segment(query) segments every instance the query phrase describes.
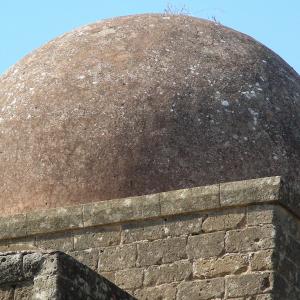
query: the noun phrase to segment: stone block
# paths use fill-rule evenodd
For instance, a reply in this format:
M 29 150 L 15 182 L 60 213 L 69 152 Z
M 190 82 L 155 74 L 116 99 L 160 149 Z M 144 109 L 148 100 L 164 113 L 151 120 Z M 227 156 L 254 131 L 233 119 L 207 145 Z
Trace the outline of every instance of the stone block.
M 0 289 L 0 299 L 3 300 L 14 300 L 14 288 L 10 286 L 1 286 Z
M 131 243 L 133 242 L 146 240 L 151 241 L 163 238 L 165 236 L 164 225 L 164 221 L 161 219 L 157 219 L 159 220 L 154 220 L 139 222 L 130 223 L 122 225 L 122 242 L 126 244 L 127 243 Z
M 275 247 L 275 228 L 271 225 L 267 225 L 263 226 L 251 227 L 245 229 L 228 231 L 226 234 L 225 243 L 226 252 L 229 253 L 236 252 L 255 251 L 269 249 Z
M 26 220 L 26 214 L 19 214 L 17 215 L 11 216 L 5 217 L 7 216 L 0 216 L 0 240 L 5 239 L 10 239 L 20 237 L 24 237 L 27 235 Z
M 14 300 L 32 300 L 32 296 L 33 283 L 31 282 L 26 282 L 20 285 L 17 285 L 14 292 Z M 1 300 L 1 296 L 0 298 Z
M 16 251 L 31 250 L 37 250 L 37 247 L 35 243 L 35 238 L 33 237 L 24 237 L 26 238 L 21 238 L 9 240 L 4 240 L 0 241 L 0 252 Z
M 67 207 L 63 208 L 63 207 L 35 212 L 27 213 L 27 221 L 26 219 L 27 232 L 31 234 L 31 235 L 35 234 L 55 232 L 61 231 L 73 228 L 79 228 L 83 227 L 82 212 L 82 206 L 74 206 L 72 207 Z
M 225 233 L 223 232 L 214 232 L 216 233 L 211 233 L 203 234 L 196 236 L 192 236 L 188 237 L 187 248 L 188 259 L 201 258 L 207 258 L 221 255 L 224 251 L 224 243 Z
M 83 250 L 91 248 L 98 248 L 117 245 L 120 244 L 121 236 L 120 226 L 109 226 L 107 227 L 99 227 L 87 229 L 83 229 L 75 232 L 74 235 L 74 250 Z
M 243 297 L 255 295 L 269 292 L 273 290 L 274 277 L 271 272 L 263 272 L 259 273 L 252 273 L 234 276 L 229 276 L 225 278 L 225 283 L 226 293 L 228 297 Z
M 275 269 L 275 265 L 272 260 L 274 255 L 274 250 L 272 249 L 270 250 L 265 250 L 253 253 L 252 253 L 250 261 L 250 266 L 252 271 L 258 271 L 273 270 Z
M 230 274 L 240 274 L 247 271 L 249 263 L 249 259 L 248 255 L 234 254 L 228 254 L 219 258 L 202 259 L 198 260 L 194 263 L 194 276 L 203 279 L 217 277 L 223 277 Z
M 129 269 L 118 271 L 115 274 L 115 284 L 121 288 L 127 290 L 132 289 L 136 289 L 140 288 L 143 284 L 144 269 L 140 268 L 135 268 L 133 269 Z
M 97 271 L 98 267 L 99 255 L 99 250 L 95 249 L 86 249 L 88 250 L 76 251 L 68 253 L 70 255 L 80 262 L 81 263 L 91 268 L 92 270 Z
M 120 222 L 137 220 L 142 219 L 153 217 L 157 217 L 160 215 L 159 194 L 155 194 L 151 195 L 148 195 L 123 199 L 119 199 L 94 203 L 83 205 L 83 215 L 84 223 L 85 227 L 98 225 L 118 223 Z
M 203 233 L 204 232 L 222 231 L 226 230 L 231 229 L 236 229 L 240 227 L 244 224 L 245 220 L 245 211 L 242 207 L 238 209 L 226 210 L 221 212 L 213 213 L 209 214 L 204 220 L 202 226 Z
M 151 242 L 142 242 L 137 245 L 138 252 L 137 265 L 140 266 L 149 266 L 159 264 L 169 263 L 181 260 L 186 258 L 186 238 L 182 237 L 175 237 L 173 238 L 164 239 Z
M 262 205 L 258 206 L 249 206 L 247 209 L 247 225 L 250 226 L 256 226 L 264 224 L 271 224 L 275 221 L 276 215 L 277 207 L 273 205 Z
M 134 295 L 137 299 L 144 300 L 175 300 L 176 298 L 176 284 L 165 284 L 155 287 L 151 287 L 135 290 Z
M 166 192 L 160 194 L 161 212 L 162 216 L 172 215 L 181 213 L 194 212 L 201 211 L 209 209 L 217 208 L 220 206 L 219 199 L 219 185 L 213 185 L 209 186 L 199 187 Z
M 37 248 L 43 250 L 50 250 L 69 251 L 73 251 L 74 249 L 73 235 L 71 233 L 67 232 L 63 232 L 61 233 L 49 234 L 41 236 L 36 237 L 36 243 L 35 243 Z
M 145 270 L 144 281 L 144 286 L 151 286 L 160 285 L 165 283 L 169 283 L 182 281 L 186 280 L 190 278 L 192 274 L 192 264 L 188 261 L 179 261 L 172 264 L 167 264 L 156 266 L 151 266 Z
M 136 245 L 123 245 L 121 246 L 116 246 L 104 248 L 100 250 L 99 259 L 99 264 L 98 269 L 99 273 L 103 272 L 134 268 L 136 264 L 137 250 Z
M 11 282 L 24 280 L 23 267 L 23 263 L 22 254 L 10 255 L 0 253 L 0 273 L 1 277 L 0 284 L 3 283 L 1 284 L 11 283 Z
M 279 201 L 281 196 L 281 189 L 282 185 L 280 176 L 276 176 L 274 177 L 260 178 L 256 179 L 225 183 L 220 184 L 220 203 L 222 207 L 244 205 L 252 203 L 269 202 Z
M 201 232 L 202 224 L 202 215 L 198 214 L 193 214 L 191 215 L 180 215 L 168 217 L 165 218 L 164 231 L 166 237 L 168 236 L 172 237 L 179 236 L 190 235 L 194 234 L 195 235 L 200 233 Z
M 196 280 L 188 282 L 183 282 L 178 285 L 178 290 L 177 299 L 183 300 L 187 300 L 196 299 L 202 300 L 223 298 L 224 292 L 224 278 L 216 278 L 208 280 Z

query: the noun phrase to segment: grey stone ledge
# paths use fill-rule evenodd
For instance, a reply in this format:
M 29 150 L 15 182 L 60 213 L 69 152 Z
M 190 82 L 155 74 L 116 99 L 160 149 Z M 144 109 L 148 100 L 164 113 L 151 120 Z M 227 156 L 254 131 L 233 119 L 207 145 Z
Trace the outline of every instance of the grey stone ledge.
M 287 184 L 278 176 L 270 177 L 218 184 L 179 190 L 164 192 L 156 194 L 119 199 L 110 200 L 68 207 L 63 207 L 26 213 L 17 215 L 0 217 L 0 240 L 12 239 L 22 237 L 89 227 L 151 219 L 167 216 L 186 214 L 216 210 L 232 207 L 240 207 L 255 204 L 261 204 L 265 203 L 280 204 L 288 208 L 294 214 L 300 217 L 300 184 Z

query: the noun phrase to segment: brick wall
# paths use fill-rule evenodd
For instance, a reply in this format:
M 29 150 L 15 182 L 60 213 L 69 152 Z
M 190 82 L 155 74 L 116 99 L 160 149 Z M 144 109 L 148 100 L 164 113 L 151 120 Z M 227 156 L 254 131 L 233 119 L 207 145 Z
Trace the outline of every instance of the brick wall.
M 300 225 L 297 213 L 292 211 L 289 200 L 294 198 L 287 196 L 287 190 L 279 177 L 272 177 L 168 192 L 152 195 L 107 201 L 68 208 L 62 208 L 39 212 L 33 212 L 0 220 L 0 251 L 32 249 L 55 249 L 64 251 L 118 285 L 139 299 L 231 299 L 240 300 L 299 299 L 297 287 L 299 281 Z

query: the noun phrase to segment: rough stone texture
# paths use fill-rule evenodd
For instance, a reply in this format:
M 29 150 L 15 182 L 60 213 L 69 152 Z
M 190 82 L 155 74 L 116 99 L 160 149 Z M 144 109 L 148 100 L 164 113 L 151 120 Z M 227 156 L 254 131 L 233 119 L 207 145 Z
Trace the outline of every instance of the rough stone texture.
M 193 189 L 189 192 L 181 190 L 146 196 L 151 201 L 142 201 L 143 196 L 88 204 L 97 214 L 90 227 L 87 222 L 77 227 L 69 220 L 76 220 L 79 210 L 78 206 L 56 215 L 52 209 L 49 215 L 54 221 L 45 220 L 42 224 L 52 224 L 38 231 L 37 222 L 39 212 L 30 212 L 31 218 L 10 217 L 9 222 L 16 225 L 16 233 L 9 231 L 0 235 L 0 250 L 23 250 L 53 248 L 64 251 L 139 299 L 210 300 L 299 300 L 300 238 L 300 217 L 292 210 L 286 209 L 284 203 L 286 192 L 282 194 L 282 181 L 275 177 L 240 182 L 227 184 L 227 194 L 231 200 L 221 207 L 218 202 L 214 208 L 203 210 L 203 206 L 195 207 L 195 211 L 191 212 L 189 205 L 193 206 L 198 198 L 200 203 L 217 185 Z M 39 272 L 43 254 L 29 252 L 25 255 L 14 255 L 14 264 L 10 263 L 0 255 L 0 273 L 8 278 L 19 277 L 22 282 L 13 289 L 8 282 L 0 286 L 1 297 L 27 297 L 32 290 L 32 274 Z M 64 266 L 66 276 L 73 279 L 68 281 L 60 277 L 54 278 L 50 286 L 57 284 L 74 290 L 67 296 L 73 299 L 82 292 L 74 283 L 74 269 Z M 52 263 L 48 260 L 47 271 L 34 280 L 37 289 L 44 290 L 50 285 L 46 280 L 52 272 L 56 272 L 60 261 L 56 257 Z M 180 199 L 172 215 L 168 212 L 165 216 L 159 209 L 164 200 L 169 201 L 173 199 Z M 106 210 L 98 210 L 99 206 L 116 207 L 117 214 L 111 214 L 108 218 Z M 143 212 L 143 203 L 150 208 L 156 207 L 154 215 L 153 210 Z M 60 217 L 64 227 L 69 224 L 66 230 L 61 230 Z M 79 205 L 83 213 L 85 205 Z M 216 194 L 217 200 L 223 191 Z M 0 223 L 0 227 L 4 229 L 6 225 Z M 17 227 L 27 229 L 18 231 Z M 21 269 L 19 262 L 24 262 Z M 12 269 L 7 272 L 7 266 Z
M 67 255 L 57 251 L 55 252 L 22 252 L 16 253 L 10 252 L 0 254 L 0 300 L 41 300 L 57 300 L 76 299 L 81 300 L 120 299 L 134 299 L 133 297 L 96 273 Z
M 147 194 L 229 181 L 277 175 L 288 175 L 299 179 L 300 111 L 300 76 L 273 52 L 248 36 L 215 23 L 187 16 L 155 15 L 138 15 L 102 21 L 78 29 L 59 37 L 27 56 L 0 77 L 0 209 L 1 213 L 14 213 L 33 209 Z

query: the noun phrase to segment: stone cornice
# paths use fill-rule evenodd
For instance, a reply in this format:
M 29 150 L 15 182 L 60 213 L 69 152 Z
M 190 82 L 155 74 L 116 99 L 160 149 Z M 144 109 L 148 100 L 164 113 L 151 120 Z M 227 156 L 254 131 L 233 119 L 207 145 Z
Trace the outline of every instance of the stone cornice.
M 276 176 L 233 182 L 225 183 L 166 192 L 156 194 L 104 201 L 67 207 L 61 207 L 47 210 L 35 211 L 17 215 L 7 216 L 0 217 L 0 240 L 24 237 L 48 233 L 72 230 L 82 228 L 141 220 L 159 218 L 167 216 L 214 210 L 218 210 L 233 207 L 238 207 L 256 204 L 279 204 L 286 207 L 295 214 L 299 216 L 298 202 L 295 196 L 291 196 L 290 188 L 287 188 L 280 176 Z

